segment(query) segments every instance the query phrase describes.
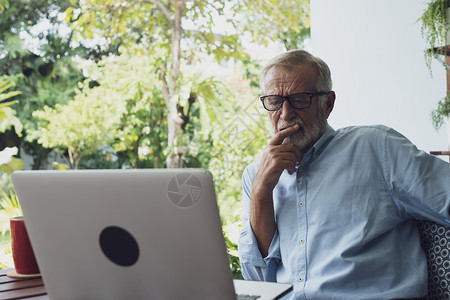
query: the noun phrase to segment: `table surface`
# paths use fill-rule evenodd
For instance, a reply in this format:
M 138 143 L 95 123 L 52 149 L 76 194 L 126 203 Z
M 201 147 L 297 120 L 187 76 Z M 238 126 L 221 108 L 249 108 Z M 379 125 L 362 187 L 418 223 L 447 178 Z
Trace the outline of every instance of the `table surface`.
M 5 275 L 13 269 L 5 269 L 0 271 L 0 299 L 31 299 L 48 300 L 49 298 L 45 289 L 44 284 L 41 278 L 25 279 L 21 279 L 11 278 Z

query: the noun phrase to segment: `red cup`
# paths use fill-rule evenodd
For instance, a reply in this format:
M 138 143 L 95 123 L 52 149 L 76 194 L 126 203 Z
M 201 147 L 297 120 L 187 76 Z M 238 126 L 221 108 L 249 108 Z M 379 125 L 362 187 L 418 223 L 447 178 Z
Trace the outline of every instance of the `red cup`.
M 24 221 L 24 219 L 21 215 L 20 217 L 15 217 L 10 220 L 11 245 L 14 264 L 16 273 L 21 274 L 36 274 L 40 273 L 33 250 L 28 236 Z

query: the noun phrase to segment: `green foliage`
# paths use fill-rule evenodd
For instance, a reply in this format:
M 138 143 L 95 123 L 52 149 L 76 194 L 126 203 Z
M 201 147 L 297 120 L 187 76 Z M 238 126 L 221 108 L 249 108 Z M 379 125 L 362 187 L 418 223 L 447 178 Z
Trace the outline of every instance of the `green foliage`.
M 240 207 L 240 200 L 242 196 L 241 183 L 241 178 L 244 168 L 258 157 L 264 148 L 269 138 L 268 122 L 267 113 L 261 106 L 257 96 L 259 89 L 249 89 L 249 83 L 252 79 L 242 79 L 242 76 L 226 78 L 225 82 L 233 92 L 231 99 L 236 99 L 229 104 L 228 110 L 224 110 L 218 114 L 211 133 L 212 146 L 210 152 L 211 159 L 208 168 L 214 176 L 216 185 L 222 219 L 224 220 L 225 224 L 233 223 L 239 220 L 239 214 L 236 214 L 236 209 Z M 241 67 L 237 66 L 239 72 Z
M 19 101 L 11 101 L 11 98 L 21 94 L 19 91 L 5 92 L 10 88 L 14 86 L 14 84 L 9 82 L 9 79 L 5 78 L 3 82 L 0 82 L 0 132 L 4 132 L 10 129 L 11 125 L 13 127 L 17 135 L 21 135 L 22 131 L 22 124 L 19 119 L 15 115 L 15 111 L 10 107 Z M 22 160 L 12 156 L 17 154 L 18 150 L 16 147 L 5 147 L 0 153 L 0 172 L 9 174 L 16 170 L 23 169 L 24 164 Z
M 8 9 L 9 4 L 8 0 L 0 0 L 0 10 L 2 10 L 2 11 L 6 9 L 7 7 Z
M 427 8 L 419 19 L 422 23 L 422 29 L 421 27 L 422 34 L 431 49 L 424 50 L 426 63 L 431 73 L 431 62 L 432 58 L 445 53 L 445 52 L 440 54 L 433 51 L 433 48 L 445 46 L 449 41 L 447 41 L 447 33 L 449 29 L 449 24 L 447 18 L 447 8 L 450 7 L 450 0 L 433 0 L 428 3 Z
M 13 75 L 21 73 L 25 63 L 31 61 L 35 58 L 41 58 L 48 62 L 52 62 L 56 61 L 58 57 L 63 57 L 69 55 L 70 34 L 63 37 L 62 23 L 57 12 L 66 10 L 69 0 L 34 0 L 32 1 L 10 1 L 8 9 L 0 13 L 0 47 L 2 55 L 0 58 L 0 73 L 4 74 Z M 38 31 L 35 25 L 42 22 L 47 19 L 53 26 L 47 29 L 45 25 L 41 26 L 42 30 Z M 32 41 L 41 40 L 43 42 L 36 46 Z M 64 45 L 58 44 L 61 40 L 56 37 L 64 38 Z M 19 35 L 28 37 L 24 41 Z M 45 51 L 52 48 L 52 51 Z
M 16 147 L 7 147 L 0 152 L 0 172 L 2 172 L 0 183 L 1 183 L 2 197 L 0 203 L 0 227 L 2 239 L 7 240 L 7 242 L 0 242 L 0 268 L 7 268 L 12 266 L 11 251 L 9 245 L 9 221 L 12 217 L 22 215 L 22 211 L 10 181 L 10 174 L 15 170 L 23 169 L 24 164 L 22 160 L 12 156 L 17 154 L 18 150 Z M 9 79 L 1 79 L 5 81 L 0 81 L 0 132 L 4 132 L 11 124 L 14 128 L 17 134 L 21 134 L 22 129 L 22 125 L 19 119 L 15 117 L 15 112 L 10 106 L 18 101 L 8 101 L 12 98 L 20 94 L 20 92 L 6 92 L 9 88 L 13 87 L 13 84 L 9 82 Z
M 101 90 L 88 88 L 88 82 L 83 84 L 81 89 L 71 102 L 65 105 L 56 104 L 55 109 L 47 106 L 43 110 L 34 112 L 33 115 L 39 122 L 39 129 L 34 131 L 30 132 L 30 136 L 35 139 L 46 148 L 51 148 L 58 149 L 62 153 L 67 150 L 68 154 L 68 162 L 71 168 L 77 169 L 80 160 L 83 156 L 94 153 L 101 146 L 110 143 L 113 138 L 113 131 L 117 126 L 120 120 L 121 109 L 120 104 L 120 98 L 116 97 L 104 97 Z
M 234 17 L 240 32 L 246 32 L 250 34 L 254 42 L 267 45 L 272 42 L 280 42 L 284 45 L 286 49 L 296 49 L 301 47 L 304 41 L 310 34 L 310 21 L 309 0 L 291 1 L 267 0 L 246 0 L 244 1 L 236 1 L 232 10 L 235 12 Z
M 5 247 L 7 248 L 0 249 L 0 269 L 4 269 L 13 268 L 14 266 L 12 258 L 11 249 L 10 247 Z
M 153 46 L 145 50 L 149 55 L 156 54 L 164 59 L 165 64 L 170 64 L 172 46 L 171 42 L 173 37 L 172 26 L 174 6 L 164 1 L 152 1 L 132 2 L 124 0 L 84 0 L 77 2 L 77 5 L 66 10 L 66 20 L 72 22 L 73 26 L 79 33 L 79 38 L 92 39 L 100 37 L 107 37 L 105 43 L 120 43 L 123 47 L 132 48 L 135 44 L 144 41 L 149 43 Z M 191 22 L 195 30 L 187 29 L 183 31 L 183 38 L 189 37 L 195 42 L 184 45 L 182 51 L 182 58 L 199 59 L 191 54 L 205 52 L 216 55 L 218 61 L 233 57 L 237 59 L 244 58 L 245 53 L 236 34 L 218 36 L 211 31 L 216 21 L 215 17 L 224 14 L 225 6 L 232 1 L 215 1 L 207 1 L 187 2 L 183 18 Z M 228 20 L 230 25 L 232 20 Z M 169 67 L 164 67 L 169 71 Z
M 447 93 L 446 97 L 445 97 L 438 102 L 438 104 L 437 108 L 433 110 L 431 114 L 433 125 L 435 129 L 439 129 L 444 123 L 446 118 L 450 117 L 450 92 L 447 92 Z
M 18 199 L 14 191 L 10 190 L 8 193 L 3 191 L 0 203 L 0 227 L 1 232 L 0 243 L 0 269 L 10 268 L 14 267 L 11 251 L 10 242 L 10 220 L 12 217 L 21 216 L 23 215 Z
M 22 93 L 16 91 L 5 93 L 6 90 L 15 85 L 11 84 L 8 79 L 3 82 L 0 82 L 0 102 L 2 102 L 7 99 L 11 98 Z M 1 115 L 0 118 L 3 118 Z
M 66 165 L 61 163 L 55 162 L 53 162 L 52 165 L 53 168 L 57 170 L 69 170 L 70 168 Z
M 17 135 L 21 135 L 22 131 L 22 124 L 20 120 L 16 116 L 16 111 L 10 107 L 19 101 L 10 101 L 10 99 L 22 93 L 19 91 L 15 91 L 5 92 L 10 88 L 15 85 L 8 80 L 10 79 L 6 79 L 2 82 L 0 82 L 0 132 L 3 132 L 7 130 L 13 125 L 15 131 Z
M 23 170 L 24 168 L 24 163 L 22 159 L 16 158 L 11 156 L 8 162 L 5 162 L 0 165 L 0 172 L 10 175 L 11 174 L 15 171 L 18 170 Z M 6 150 L 7 152 L 7 149 L 11 149 L 12 148 L 6 148 L 0 152 L 3 155 Z M 13 147 L 12 149 L 16 149 L 18 148 Z
M 44 148 L 26 133 L 37 129 L 37 122 L 32 115 L 33 111 L 42 109 L 45 105 L 54 108 L 56 104 L 65 104 L 75 96 L 74 91 L 79 81 L 83 78 L 79 65 L 80 58 L 88 57 L 95 61 L 101 53 L 108 53 L 109 49 L 97 47 L 89 48 L 73 41 L 73 33 L 69 30 L 66 22 L 61 18 L 61 14 L 69 5 L 69 0 L 35 0 L 31 1 L 9 1 L 9 7 L 0 13 L 0 74 L 7 74 L 16 85 L 16 90 L 21 91 L 20 102 L 13 105 L 24 128 L 23 135 L 19 138 L 9 135 L 2 135 L 2 139 L 9 145 L 21 146 L 21 153 L 27 153 L 33 157 L 32 169 L 38 169 L 46 165 L 47 158 L 52 149 Z
M 422 34 L 430 48 L 425 50 L 425 58 L 426 64 L 431 74 L 431 64 L 432 58 L 438 58 L 438 56 L 446 54 L 446 46 L 450 43 L 447 39 L 450 28 L 448 9 L 450 6 L 450 0 L 431 0 L 428 4 L 427 8 L 422 15 L 420 19 L 422 23 Z M 438 129 L 443 125 L 444 121 L 450 114 L 450 95 L 448 92 L 446 96 L 440 100 L 436 109 L 431 112 L 431 117 L 434 128 Z M 448 67 L 444 59 L 443 66 L 447 70 Z
M 180 166 L 185 159 L 188 139 L 185 131 L 190 120 L 189 111 L 199 100 L 203 135 L 207 133 L 210 128 L 208 120 L 202 117 L 213 115 L 211 106 L 203 100 L 216 99 L 220 96 L 212 81 L 206 82 L 202 77 L 202 84 L 184 80 L 190 77 L 183 73 L 182 66 L 196 65 L 205 55 L 213 55 L 217 62 L 231 59 L 248 60 L 249 56 L 243 48 L 242 37 L 244 33 L 253 33 L 253 42 L 266 43 L 280 40 L 288 47 L 297 47 L 309 33 L 309 14 L 306 1 L 285 1 L 280 4 L 276 1 L 250 1 L 240 4 L 234 1 L 205 1 L 168 3 L 164 1 L 134 2 L 123 0 L 82 0 L 66 10 L 66 21 L 71 23 L 79 38 L 92 39 L 99 39 L 103 37 L 103 42 L 109 46 L 113 44 L 121 44 L 122 53 L 129 52 L 156 57 L 154 69 L 159 76 L 159 82 L 168 112 L 168 139 L 165 153 L 168 167 Z M 219 16 L 232 29 L 224 34 L 218 34 L 212 30 Z M 127 144 L 140 141 L 138 139 L 126 140 Z M 266 12 L 268 17 L 260 18 L 261 11 Z M 185 28 L 188 22 L 194 30 Z M 136 152 L 132 158 L 138 162 Z M 202 94 L 210 93 L 208 97 L 202 97 Z M 139 43 L 148 47 L 138 47 Z M 226 17 L 226 12 L 231 17 Z
M 240 226 L 237 222 L 228 226 L 224 226 L 223 229 L 225 239 L 227 247 L 228 255 L 230 262 L 230 269 L 232 270 L 233 278 L 236 279 L 243 279 L 240 262 L 238 254 L 238 247 L 237 245 L 240 228 Z
M 133 167 L 139 168 L 144 166 L 159 167 L 164 167 L 165 156 L 164 151 L 167 146 L 167 111 L 160 86 L 157 74 L 155 58 L 145 55 L 130 55 L 124 52 L 121 56 L 107 56 L 97 64 L 91 67 L 88 71 L 91 80 L 94 80 L 99 85 L 86 91 L 86 96 L 92 101 L 103 101 L 110 98 L 118 107 L 116 115 L 111 117 L 118 119 L 115 127 L 110 129 L 114 138 L 110 144 L 116 152 L 121 153 L 122 158 L 126 157 Z M 139 153 L 140 148 L 147 149 L 147 153 Z
M 2 197 L 0 203 L 0 224 L 2 224 L 1 231 L 2 236 L 4 237 L 6 233 L 10 231 L 9 220 L 13 217 L 20 216 L 24 215 L 21 208 L 17 197 L 14 191 L 10 191 L 9 193 L 3 192 Z
M 35 111 L 45 106 L 54 107 L 58 104 L 63 105 L 67 103 L 74 97 L 77 84 L 82 78 L 79 70 L 74 61 L 69 58 L 62 58 L 53 63 L 46 64 L 42 60 L 36 59 L 27 64 L 28 68 L 27 75 L 19 74 L 14 77 L 15 82 L 22 92 L 22 105 L 15 107 L 21 120 L 24 120 L 24 126 L 26 130 L 32 130 L 36 129 L 36 121 L 31 114 Z M 27 141 L 33 140 L 30 136 Z
M 185 109 L 184 113 L 186 116 L 192 104 L 188 105 L 189 99 L 195 98 L 195 104 L 198 109 L 198 120 L 200 123 L 200 134 L 204 137 L 208 136 L 212 128 L 212 123 L 221 120 L 221 116 L 225 111 L 230 111 L 234 96 L 224 83 L 211 77 L 206 77 L 198 72 L 193 72 L 189 70 L 193 66 L 187 65 L 182 67 L 182 75 L 179 105 Z
M 151 42 L 154 47 L 138 50 L 148 54 L 162 52 L 166 54 L 161 57 L 170 57 L 170 43 L 168 37 L 169 20 L 162 14 L 158 13 L 156 5 L 149 2 L 132 2 L 121 0 L 83 0 L 66 9 L 66 21 L 72 24 L 72 28 L 78 33 L 75 37 L 78 41 L 85 40 L 100 40 L 107 47 L 113 45 L 117 46 L 120 45 L 126 48 L 134 48 L 136 44 L 143 42 Z
M 130 161 L 130 159 L 121 153 L 116 153 L 111 146 L 102 146 L 94 153 L 86 156 L 80 161 L 79 168 L 82 169 L 112 169 L 131 168 L 133 167 Z M 68 166 L 63 165 L 59 165 L 57 169 L 68 169 Z M 52 163 L 55 165 L 56 163 Z
M 64 105 L 73 99 L 78 82 L 82 79 L 81 73 L 73 60 L 67 57 L 59 59 L 55 63 L 41 64 L 39 59 L 33 60 L 29 70 L 28 77 L 21 74 L 17 75 L 15 80 L 22 91 L 23 105 L 15 107 L 18 112 L 19 119 L 23 120 L 25 131 L 31 134 L 27 134 L 24 140 L 24 150 L 33 157 L 33 168 L 38 168 L 47 157 L 49 152 L 48 148 L 36 146 L 37 136 L 32 134 L 38 129 L 39 120 L 32 113 L 43 108 L 43 107 L 56 108 L 57 105 Z M 42 73 L 45 67 L 47 68 L 45 73 Z

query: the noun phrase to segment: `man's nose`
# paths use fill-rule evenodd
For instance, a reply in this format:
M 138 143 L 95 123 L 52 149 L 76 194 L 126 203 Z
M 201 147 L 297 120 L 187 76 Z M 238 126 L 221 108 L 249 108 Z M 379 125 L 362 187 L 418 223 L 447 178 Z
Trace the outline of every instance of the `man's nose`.
M 280 109 L 280 118 L 281 118 L 286 121 L 288 121 L 294 117 L 295 115 L 295 110 L 287 100 L 285 101 L 284 101 L 281 108 Z

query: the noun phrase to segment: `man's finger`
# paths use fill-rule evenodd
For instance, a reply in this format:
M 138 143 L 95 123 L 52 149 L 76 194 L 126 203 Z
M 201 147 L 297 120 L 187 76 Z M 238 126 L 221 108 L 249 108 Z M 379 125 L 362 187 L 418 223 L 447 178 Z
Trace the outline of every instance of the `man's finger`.
M 294 124 L 296 125 L 287 128 L 276 133 L 276 134 L 269 144 L 274 145 L 281 145 L 284 139 L 290 136 L 299 130 L 299 126 L 298 124 Z

